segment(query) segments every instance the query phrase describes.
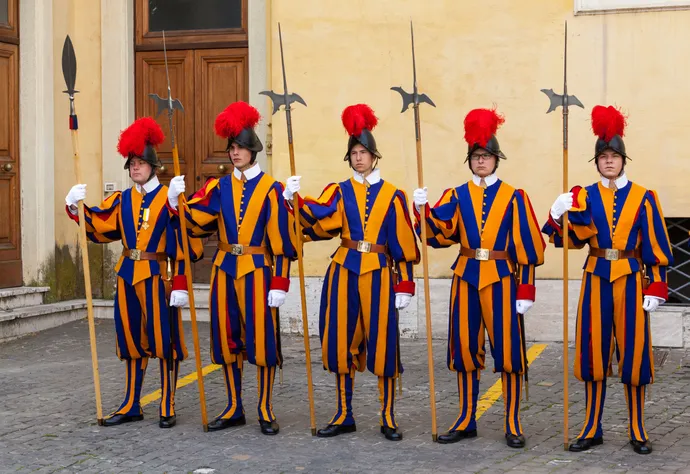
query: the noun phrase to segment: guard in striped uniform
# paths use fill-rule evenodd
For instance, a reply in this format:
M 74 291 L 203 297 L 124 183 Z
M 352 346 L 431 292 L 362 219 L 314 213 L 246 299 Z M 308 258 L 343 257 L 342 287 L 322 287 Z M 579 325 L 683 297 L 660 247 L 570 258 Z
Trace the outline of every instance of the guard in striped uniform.
M 628 158 L 623 141 L 625 118 L 615 107 L 596 106 L 592 111 L 592 129 L 597 137 L 594 159 L 601 180 L 585 188 L 578 186 L 557 198 L 552 207 L 543 231 L 558 248 L 563 246 L 562 215 L 568 210 L 569 248 L 581 248 L 589 244 L 589 253 L 585 262 L 577 318 L 575 376 L 586 384 L 586 419 L 577 440 L 570 447 L 570 451 L 584 451 L 603 443 L 602 415 L 606 391 L 607 376 L 611 375 L 611 359 L 615 350 L 618 359 L 619 375 L 624 386 L 629 412 L 629 436 L 635 452 L 646 455 L 653 451 L 644 424 L 645 386 L 654 382 L 654 368 L 649 313 L 654 311 L 669 298 L 665 271 L 673 262 L 671 247 L 660 203 L 656 193 L 628 180 L 624 169 Z
M 535 299 L 535 267 L 543 263 L 545 245 L 527 193 L 498 179 L 495 173 L 501 159 L 505 159 L 494 133 L 505 120 L 493 110 L 475 109 L 468 114 L 464 123 L 468 151 L 466 159 L 473 174 L 471 181 L 445 191 L 433 209 L 427 205 L 427 188 L 414 190 L 414 199 L 418 233 L 420 212 L 424 208 L 427 226 L 427 244 L 436 249 L 460 244 L 459 254 L 451 268 L 454 273 L 451 287 L 447 363 L 449 369 L 457 372 L 460 414 L 448 432 L 439 436 L 438 443 L 454 443 L 477 435 L 475 418 L 481 370 L 485 369 L 485 328 L 488 334 L 496 371 L 501 373 L 505 406 L 505 436 L 508 447 L 523 448 L 525 441 L 519 415 L 522 383 L 526 360 L 525 343 L 522 338 L 522 317 L 531 307 Z
M 122 240 L 123 251 L 115 269 L 117 273 L 117 284 L 114 309 L 118 357 L 126 363 L 126 377 L 125 398 L 120 407 L 105 420 L 105 427 L 144 419 L 140 398 L 143 381 L 149 358 L 158 358 L 160 362 L 162 398 L 159 411 L 161 428 L 172 428 L 176 422 L 174 399 L 180 361 L 187 357 L 180 308 L 188 303 L 188 296 L 183 255 L 181 249 L 181 235 L 178 223 L 174 222 L 167 206 L 167 187 L 160 184 L 155 169 L 161 166 L 155 148 L 165 139 L 162 130 L 152 118 L 146 117 L 137 120 L 121 134 L 117 150 L 126 159 L 125 166 L 135 184 L 132 188 L 112 194 L 98 207 L 84 207 L 88 238 L 94 243 L 106 243 Z M 86 196 L 86 184 L 78 184 L 72 188 L 66 198 L 67 214 L 78 223 L 76 204 Z M 195 261 L 202 257 L 203 247 L 200 239 L 190 239 L 190 260 Z M 166 295 L 172 285 L 169 304 Z
M 209 426 L 210 431 L 246 424 L 241 394 L 243 364 L 245 360 L 257 367 L 258 393 L 258 418 L 262 434 L 278 435 L 279 426 L 272 408 L 272 392 L 276 368 L 282 364 L 278 307 L 284 303 L 289 286 L 290 261 L 296 258 L 293 218 L 283 200 L 283 186 L 261 170 L 255 156 L 264 148 L 254 130 L 260 118 L 258 111 L 247 103 L 237 102 L 230 105 L 215 119 L 215 131 L 219 136 L 228 140 L 227 152 L 234 166 L 232 175 L 211 179 L 189 199 L 186 208 L 190 234 L 196 237 L 218 236 L 218 249 L 213 259 L 210 290 L 211 354 L 214 363 L 223 365 L 228 399 L 227 406 Z M 177 196 L 185 190 L 184 176 L 172 178 L 169 199 L 172 208 L 178 207 Z
M 301 220 L 306 241 L 327 240 L 340 235 L 341 240 L 325 276 L 321 297 L 320 332 L 324 369 L 336 374 L 336 412 L 327 427 L 318 431 L 317 437 L 331 437 L 356 430 L 351 401 L 353 396 L 355 372 L 367 369 L 378 376 L 381 405 L 381 431 L 387 439 L 397 441 L 403 437 L 394 417 L 395 380 L 402 372 L 399 349 L 398 310 L 408 306 L 415 290 L 412 266 L 419 262 L 419 253 L 409 214 L 405 192 L 382 180 L 376 165 L 381 157 L 371 132 L 378 122 L 369 106 L 360 104 L 345 108 L 341 119 L 350 136 L 345 159 L 354 171 L 354 176 L 345 181 L 328 185 L 318 199 L 305 198 L 301 210 Z M 291 200 L 300 187 L 300 177 L 292 176 L 286 184 L 285 198 Z

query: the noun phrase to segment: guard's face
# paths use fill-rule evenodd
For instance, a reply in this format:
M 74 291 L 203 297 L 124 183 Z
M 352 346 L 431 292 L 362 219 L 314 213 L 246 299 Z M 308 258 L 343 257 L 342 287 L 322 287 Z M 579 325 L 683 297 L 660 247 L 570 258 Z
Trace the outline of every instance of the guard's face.
M 608 148 L 598 155 L 596 161 L 599 172 L 602 176 L 608 179 L 615 179 L 621 175 L 624 164 L 624 159 L 620 154 Z
M 359 173 L 365 175 L 371 172 L 373 168 L 374 157 L 372 153 L 367 150 L 362 144 L 357 144 L 350 150 L 350 162 L 353 169 Z
M 473 173 L 481 178 L 491 175 L 496 165 L 496 157 L 483 148 L 479 148 L 470 155 L 470 165 Z
M 137 157 L 130 158 L 129 167 L 130 177 L 136 184 L 143 185 L 148 182 L 150 177 L 152 176 L 153 168 L 149 163 Z
M 243 171 L 250 167 L 252 155 L 251 151 L 247 149 L 242 147 L 235 142 L 233 142 L 230 147 L 228 151 L 228 155 L 234 166 L 236 168 L 240 171 Z

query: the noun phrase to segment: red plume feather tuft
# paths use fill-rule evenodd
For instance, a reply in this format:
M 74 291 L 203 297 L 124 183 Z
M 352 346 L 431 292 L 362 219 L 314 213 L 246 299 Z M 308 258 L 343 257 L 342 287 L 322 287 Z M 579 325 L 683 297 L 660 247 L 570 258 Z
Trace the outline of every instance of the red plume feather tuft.
M 475 109 L 469 112 L 464 121 L 465 134 L 464 137 L 470 147 L 476 143 L 483 147 L 487 146 L 487 143 L 496 132 L 499 126 L 503 124 L 505 120 L 503 116 L 498 114 L 495 109 Z
M 242 100 L 231 104 L 216 117 L 214 126 L 216 134 L 223 138 L 229 138 L 236 137 L 246 128 L 255 128 L 261 117 L 257 109 Z
M 154 119 L 150 117 L 143 117 L 133 122 L 128 128 L 121 132 L 117 147 L 118 152 L 127 159 L 132 154 L 138 156 L 142 156 L 147 145 L 151 145 L 155 148 L 164 141 L 164 135 L 162 129 Z
M 353 136 L 357 136 L 361 135 L 363 129 L 367 129 L 372 132 L 378 123 L 378 119 L 375 115 L 373 110 L 367 104 L 357 104 L 346 107 L 342 113 L 342 123 L 349 135 Z
M 616 134 L 623 138 L 626 124 L 626 117 L 618 109 L 613 106 L 605 106 L 597 105 L 592 110 L 591 116 L 592 124 L 592 129 L 595 135 L 607 142 L 609 142 Z

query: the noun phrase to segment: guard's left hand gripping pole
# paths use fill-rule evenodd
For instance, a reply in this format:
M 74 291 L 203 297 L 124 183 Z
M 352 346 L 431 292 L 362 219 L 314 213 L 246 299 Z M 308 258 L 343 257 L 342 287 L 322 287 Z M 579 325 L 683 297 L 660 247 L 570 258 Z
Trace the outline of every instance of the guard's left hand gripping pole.
M 302 231 L 300 217 L 301 208 L 299 195 L 295 193 L 295 219 L 296 247 L 300 285 L 302 320 L 305 352 L 310 418 L 312 436 L 316 436 L 316 425 L 314 401 L 310 344 L 308 323 L 305 280 L 303 258 Z M 291 115 L 291 103 L 296 102 L 306 105 L 305 101 L 296 93 L 288 94 L 282 42 L 282 32 L 278 23 L 284 90 L 283 95 L 270 91 L 263 91 L 259 93 L 269 97 L 272 101 L 274 115 L 282 104 L 285 108 L 287 128 L 291 176 L 296 174 Z
M 86 225 L 83 201 L 79 200 L 78 205 L 79 231 L 79 245 L 82 258 L 82 263 L 84 278 L 85 292 L 87 304 L 87 315 L 89 330 L 93 377 L 96 401 L 97 421 L 98 425 L 104 425 L 102 409 L 99 370 L 94 317 L 87 240 Z M 78 134 L 78 121 L 74 103 L 74 95 L 79 91 L 75 91 L 76 71 L 76 57 L 69 34 L 65 40 L 62 56 L 62 67 L 67 89 L 64 93 L 68 94 L 70 102 L 69 126 L 70 126 L 76 178 L 77 183 L 82 183 L 82 178 L 80 162 Z
M 424 282 L 425 305 L 426 319 L 426 330 L 428 365 L 431 415 L 432 419 L 432 439 L 435 443 L 438 437 L 437 432 L 435 388 L 434 371 L 432 347 L 432 337 L 430 297 L 426 225 L 426 216 L 424 210 L 420 213 L 421 247 Z M 417 164 L 418 180 L 418 188 L 424 188 L 420 121 L 419 108 L 419 103 L 426 103 L 435 107 L 433 101 L 425 94 L 418 94 L 416 75 L 416 64 L 414 46 L 414 35 L 411 21 L 412 56 L 413 64 L 413 93 L 407 93 L 400 87 L 392 87 L 391 89 L 400 93 L 403 100 L 402 114 L 411 105 L 413 106 L 415 131 Z
M 208 432 L 208 425 L 204 383 L 197 323 L 194 293 L 193 289 L 191 260 L 189 253 L 189 237 L 187 232 L 186 207 L 186 198 L 183 192 L 179 197 L 179 217 L 181 228 L 181 244 L 185 268 L 185 274 L 188 292 L 190 315 L 194 346 L 197 378 L 202 427 L 204 432 Z M 174 109 L 184 112 L 183 107 L 179 100 L 172 98 L 169 77 L 167 57 L 167 50 L 165 44 L 165 33 L 163 32 L 164 57 L 166 70 L 168 97 L 162 98 L 156 94 L 149 94 L 150 98 L 157 104 L 158 114 L 164 110 L 168 112 L 168 117 L 174 169 L 175 176 L 180 176 L 181 172 L 177 142 L 175 138 L 173 119 Z

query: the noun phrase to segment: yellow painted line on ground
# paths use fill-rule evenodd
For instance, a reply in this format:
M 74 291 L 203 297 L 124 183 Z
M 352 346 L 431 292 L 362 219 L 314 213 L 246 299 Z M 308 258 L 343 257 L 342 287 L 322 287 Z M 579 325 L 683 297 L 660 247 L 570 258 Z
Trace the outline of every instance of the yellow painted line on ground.
M 143 397 L 140 402 L 142 407 L 147 405 L 160 399 L 162 395 L 161 389 L 159 389 Z M 178 389 L 196 381 L 197 379 L 197 373 L 196 371 L 178 380 L 177 385 L 177 389 Z M 221 368 L 221 365 L 210 364 L 202 369 L 203 376 L 205 376 L 212 372 L 217 370 Z
M 499 378 L 480 399 L 477 404 L 476 419 L 479 419 L 502 395 L 502 382 L 500 376 Z M 527 350 L 528 366 L 544 351 L 547 346 L 546 344 L 534 344 Z

